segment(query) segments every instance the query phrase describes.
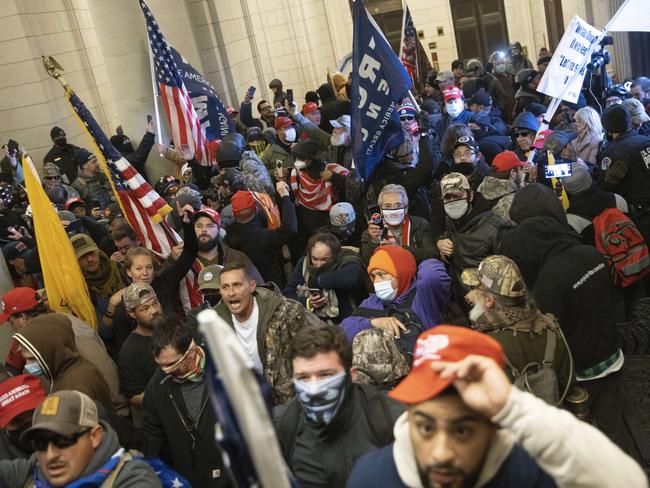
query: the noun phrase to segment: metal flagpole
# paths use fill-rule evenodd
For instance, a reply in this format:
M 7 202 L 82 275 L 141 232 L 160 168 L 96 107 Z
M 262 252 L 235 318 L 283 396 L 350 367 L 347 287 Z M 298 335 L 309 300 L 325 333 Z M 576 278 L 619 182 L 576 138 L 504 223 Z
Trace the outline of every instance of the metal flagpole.
M 153 57 L 151 49 L 151 45 L 147 42 L 148 47 L 148 51 L 150 63 L 150 68 L 152 88 L 155 114 L 156 132 L 159 144 L 162 144 L 162 140 L 160 119 L 160 115 L 157 100 L 158 95 Z M 162 153 L 160 156 L 162 157 Z

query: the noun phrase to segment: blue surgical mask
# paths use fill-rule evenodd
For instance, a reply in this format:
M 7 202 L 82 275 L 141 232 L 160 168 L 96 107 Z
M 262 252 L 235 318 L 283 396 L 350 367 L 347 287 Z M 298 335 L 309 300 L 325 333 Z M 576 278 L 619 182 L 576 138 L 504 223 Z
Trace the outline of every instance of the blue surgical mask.
M 307 419 L 318 424 L 327 424 L 332 420 L 341 404 L 344 396 L 344 389 L 347 372 L 343 371 L 335 375 L 318 381 L 305 381 L 294 379 L 293 382 L 295 391 L 298 399 L 305 412 Z
M 29 363 L 26 363 L 24 369 L 26 373 L 31 374 L 37 376 L 42 376 L 43 374 L 42 368 L 38 362 L 33 362 Z
M 397 290 L 392 287 L 392 280 L 383 281 L 374 283 L 375 293 L 380 300 L 385 301 L 391 301 L 395 299 L 397 292 Z

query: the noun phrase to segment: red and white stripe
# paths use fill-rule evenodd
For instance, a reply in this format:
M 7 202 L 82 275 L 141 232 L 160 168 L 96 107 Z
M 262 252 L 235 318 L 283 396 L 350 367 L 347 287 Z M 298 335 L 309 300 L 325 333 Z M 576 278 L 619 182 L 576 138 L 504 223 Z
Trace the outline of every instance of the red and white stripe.
M 319 211 L 329 211 L 336 201 L 336 192 L 331 182 L 312 178 L 304 171 L 299 171 L 294 168 L 291 173 L 290 181 L 296 200 L 297 204 L 309 209 Z M 344 176 L 349 174 L 348 170 L 342 166 L 335 163 L 327 163 L 325 169 Z

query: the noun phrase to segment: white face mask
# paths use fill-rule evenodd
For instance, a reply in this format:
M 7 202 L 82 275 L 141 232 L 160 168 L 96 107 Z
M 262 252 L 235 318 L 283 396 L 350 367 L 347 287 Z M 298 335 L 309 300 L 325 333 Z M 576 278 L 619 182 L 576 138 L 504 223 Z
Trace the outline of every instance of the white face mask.
M 299 160 L 295 160 L 294 164 L 294 168 L 297 170 L 301 170 L 305 168 L 306 166 L 306 165 L 305 161 Z
M 463 111 L 464 107 L 463 101 L 459 99 L 455 99 L 445 104 L 446 111 L 451 118 L 455 118 Z
M 284 136 L 285 140 L 288 142 L 294 142 L 296 139 L 296 132 L 295 128 L 291 127 L 292 128 L 285 129 Z
M 348 136 L 347 132 L 343 132 L 339 134 L 332 133 L 332 134 L 330 138 L 330 144 L 333 146 L 341 146 L 346 144 L 348 137 Z
M 444 208 L 445 212 L 451 219 L 455 220 L 459 219 L 465 215 L 468 209 L 469 204 L 467 200 L 463 199 L 450 202 L 444 204 Z
M 385 301 L 392 301 L 396 296 L 397 290 L 392 287 L 392 280 L 383 281 L 374 283 L 375 293 L 380 300 Z
M 499 64 L 495 66 L 495 69 L 497 73 L 503 73 L 505 72 L 507 68 L 506 64 Z
M 399 225 L 404 221 L 405 215 L 405 209 L 398 209 L 396 210 L 383 210 L 381 211 L 383 219 L 387 224 L 391 226 L 395 226 Z

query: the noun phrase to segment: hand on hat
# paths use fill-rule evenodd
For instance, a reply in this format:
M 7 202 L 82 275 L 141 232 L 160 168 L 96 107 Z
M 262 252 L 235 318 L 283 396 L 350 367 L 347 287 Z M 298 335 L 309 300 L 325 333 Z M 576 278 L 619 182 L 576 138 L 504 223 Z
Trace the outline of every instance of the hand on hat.
M 378 317 L 370 320 L 372 327 L 383 329 L 387 331 L 396 338 L 400 338 L 400 331 L 406 331 L 406 327 L 397 319 L 393 317 Z
M 451 362 L 435 361 L 431 363 L 431 368 L 439 374 L 441 378 L 455 377 L 453 384 L 465 405 L 490 419 L 502 410 L 506 403 L 512 387 L 511 383 L 501 368 L 492 358 L 476 355 L 470 355 L 457 362 Z

